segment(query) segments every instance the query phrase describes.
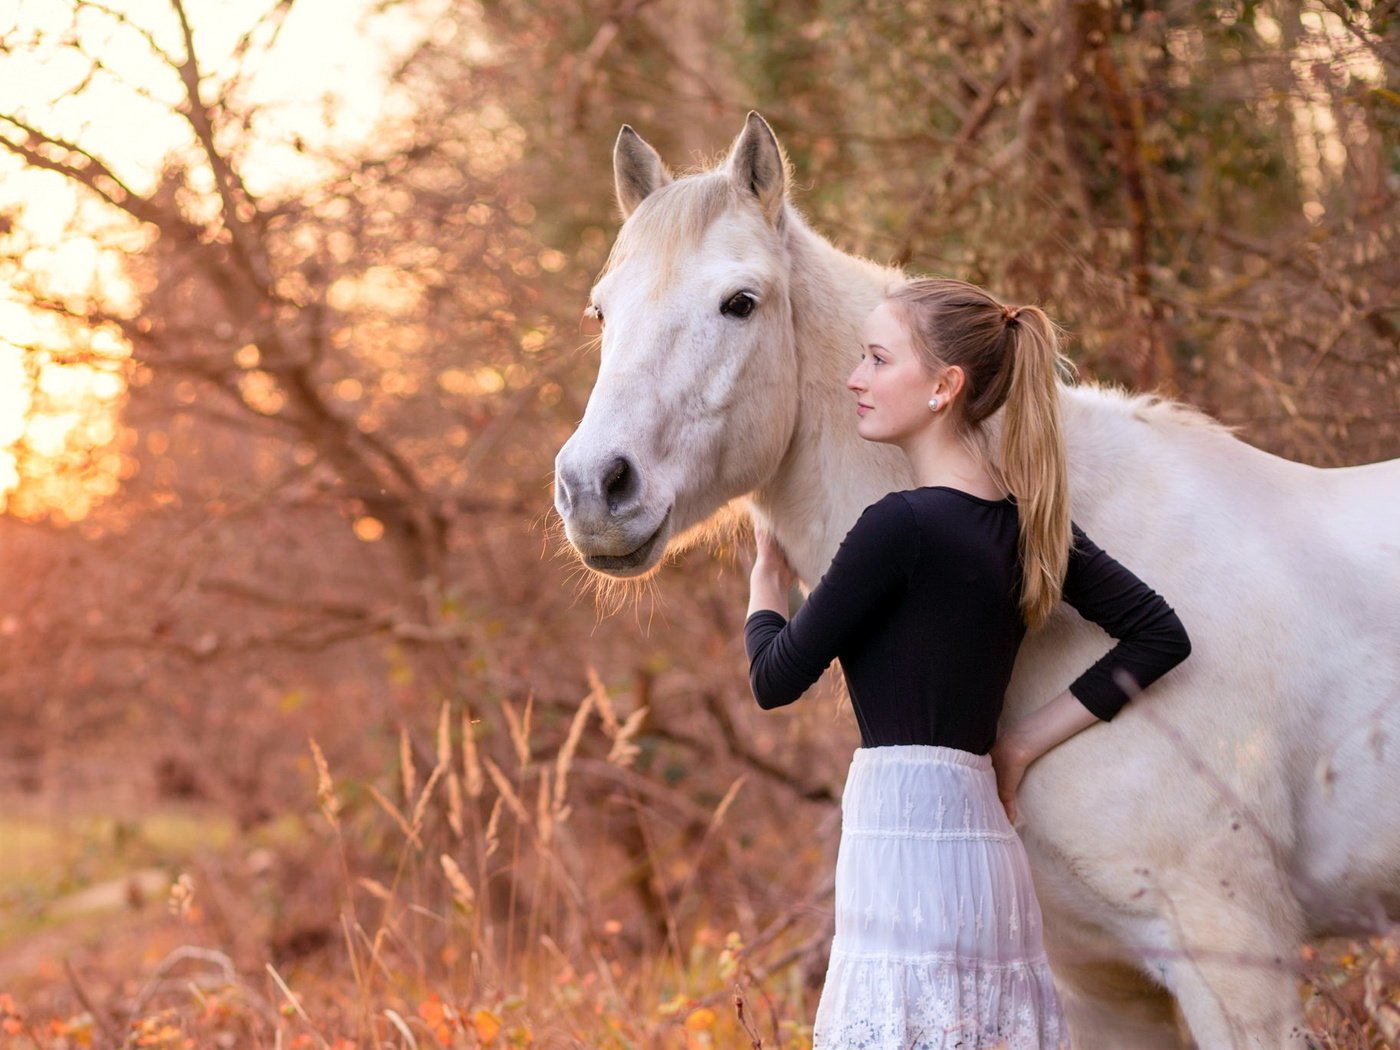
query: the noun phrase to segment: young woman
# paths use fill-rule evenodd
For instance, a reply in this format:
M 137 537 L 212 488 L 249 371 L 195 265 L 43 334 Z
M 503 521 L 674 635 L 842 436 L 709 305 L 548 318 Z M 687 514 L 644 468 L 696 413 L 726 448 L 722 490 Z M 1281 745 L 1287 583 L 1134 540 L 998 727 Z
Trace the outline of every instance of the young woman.
M 867 508 L 846 537 L 825 575 L 790 621 L 783 616 L 793 573 L 771 535 L 759 529 L 746 631 L 752 690 L 764 709 L 792 703 L 839 658 L 862 736 L 846 781 L 836 883 L 836 932 L 814 1029 L 814 1050 L 993 1050 L 1059 1050 L 1069 1042 L 1043 949 L 1040 915 L 1022 846 L 1013 829 L 1016 790 L 1025 768 L 1050 748 L 1096 722 L 1109 720 L 1130 698 L 1185 658 L 1191 646 L 1179 619 L 1163 599 L 1100 549 L 1071 522 L 1056 377 L 1062 363 L 1055 326 L 1036 306 L 1008 308 L 974 285 L 926 278 L 898 287 L 866 320 L 861 361 L 850 377 L 861 438 L 895 444 L 909 456 L 919 487 L 890 494 Z M 997 738 L 997 724 L 1015 656 L 1026 630 L 1041 625 L 1061 598 L 1117 639 L 1117 645 L 1058 696 Z M 998 434 L 985 425 L 1004 406 Z

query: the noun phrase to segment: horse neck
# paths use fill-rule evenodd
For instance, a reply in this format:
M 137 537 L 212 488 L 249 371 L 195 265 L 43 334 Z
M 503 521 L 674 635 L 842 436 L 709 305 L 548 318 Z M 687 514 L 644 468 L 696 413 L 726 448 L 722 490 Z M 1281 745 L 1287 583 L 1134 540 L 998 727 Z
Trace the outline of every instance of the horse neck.
M 902 279 L 900 272 L 843 253 L 808 227 L 795 209 L 787 208 L 791 308 L 798 377 L 798 406 L 791 440 L 776 473 L 753 494 L 756 507 L 770 522 L 802 579 L 814 584 L 825 570 L 845 534 L 864 508 L 891 490 L 909 487 L 914 479 L 906 458 L 898 449 L 862 440 L 856 433 L 852 398 L 844 384 L 856 362 L 861 323 L 890 283 Z

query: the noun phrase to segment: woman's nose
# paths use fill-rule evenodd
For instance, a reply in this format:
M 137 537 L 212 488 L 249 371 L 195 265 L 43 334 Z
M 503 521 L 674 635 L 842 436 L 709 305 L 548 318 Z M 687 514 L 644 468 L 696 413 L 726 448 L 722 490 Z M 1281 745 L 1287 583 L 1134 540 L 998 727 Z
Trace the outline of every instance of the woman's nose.
M 848 377 L 846 384 L 847 389 L 858 392 L 864 386 L 858 377 L 861 370 L 861 366 L 857 365 Z

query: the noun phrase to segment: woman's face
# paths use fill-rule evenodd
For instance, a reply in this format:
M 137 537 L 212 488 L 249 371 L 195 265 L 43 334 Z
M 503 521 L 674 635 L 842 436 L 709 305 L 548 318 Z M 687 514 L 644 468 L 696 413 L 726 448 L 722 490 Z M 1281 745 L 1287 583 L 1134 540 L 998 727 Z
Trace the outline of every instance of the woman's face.
M 863 439 L 901 445 L 931 422 L 935 415 L 927 406 L 936 384 L 924 367 L 912 345 L 905 325 L 888 303 L 881 302 L 869 315 L 863 325 L 861 359 L 846 383 L 857 396 L 857 432 Z

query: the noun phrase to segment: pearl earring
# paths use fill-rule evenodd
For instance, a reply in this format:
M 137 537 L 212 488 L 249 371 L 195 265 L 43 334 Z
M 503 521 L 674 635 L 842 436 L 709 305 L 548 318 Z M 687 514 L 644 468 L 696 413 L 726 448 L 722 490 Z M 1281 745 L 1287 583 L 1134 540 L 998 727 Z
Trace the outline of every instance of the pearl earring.
M 937 412 L 940 406 L 940 399 L 936 396 L 935 396 L 929 400 L 928 405 L 929 409 L 934 412 Z

